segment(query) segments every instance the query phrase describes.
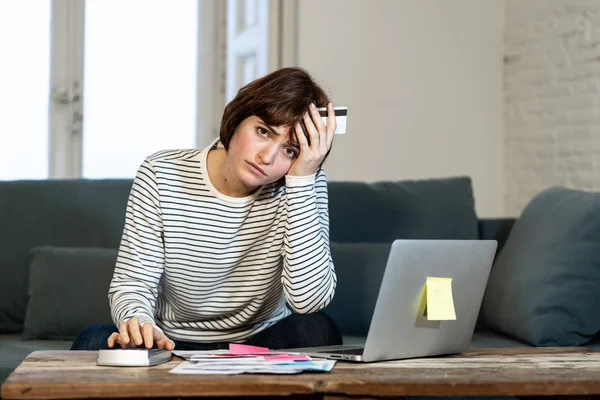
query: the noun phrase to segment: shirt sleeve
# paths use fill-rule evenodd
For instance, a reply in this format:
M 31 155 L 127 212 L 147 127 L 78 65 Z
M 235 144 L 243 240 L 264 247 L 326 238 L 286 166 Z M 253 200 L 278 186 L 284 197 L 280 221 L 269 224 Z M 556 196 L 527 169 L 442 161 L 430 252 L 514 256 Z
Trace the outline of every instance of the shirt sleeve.
M 286 216 L 284 244 L 282 283 L 285 296 L 289 305 L 295 312 L 304 314 L 318 311 L 327 306 L 334 296 L 337 281 L 329 243 L 329 222 L 327 180 L 323 170 L 319 169 L 315 175 L 305 176 L 286 176 Z
M 156 175 L 150 162 L 147 158 L 140 167 L 134 180 L 126 209 L 125 223 L 114 273 L 110 284 L 108 297 L 113 321 L 117 325 L 134 317 L 138 318 L 140 323 L 150 322 L 155 325 L 154 316 L 159 282 L 164 270 L 164 249 L 162 217 Z

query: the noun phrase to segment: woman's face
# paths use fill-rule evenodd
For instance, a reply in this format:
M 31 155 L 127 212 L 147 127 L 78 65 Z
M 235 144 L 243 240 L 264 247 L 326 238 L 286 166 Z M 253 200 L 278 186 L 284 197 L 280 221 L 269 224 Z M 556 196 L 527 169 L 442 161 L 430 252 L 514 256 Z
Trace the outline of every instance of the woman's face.
M 239 124 L 230 141 L 228 152 L 235 173 L 241 183 L 251 189 L 266 184 L 274 182 L 286 175 L 299 153 L 299 149 L 292 144 L 288 134 L 289 126 L 285 125 L 276 127 L 269 126 L 256 116 L 249 116 Z

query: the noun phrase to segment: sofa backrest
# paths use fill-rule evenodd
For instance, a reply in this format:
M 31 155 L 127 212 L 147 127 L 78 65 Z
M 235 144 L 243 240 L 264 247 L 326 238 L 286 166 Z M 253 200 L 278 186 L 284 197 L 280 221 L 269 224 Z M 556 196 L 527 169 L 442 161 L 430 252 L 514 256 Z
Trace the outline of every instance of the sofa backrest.
M 31 249 L 45 245 L 76 247 L 96 247 L 117 248 L 121 239 L 126 204 L 132 182 L 131 180 L 81 180 L 5 181 L 0 183 L 0 277 L 0 328 L 0 333 L 12 333 L 21 332 L 27 304 L 28 276 Z
M 376 182 L 370 183 L 333 181 L 329 183 L 330 237 L 331 242 L 356 243 L 390 243 L 397 239 L 478 239 L 477 217 L 475 213 L 473 192 L 470 177 L 453 177 L 451 178 Z
M 495 240 L 499 243 L 496 252 L 496 256 L 499 254 L 505 243 L 512 228 L 516 221 L 516 218 L 506 217 L 508 218 L 480 218 L 478 223 L 479 231 L 479 239 L 486 240 Z

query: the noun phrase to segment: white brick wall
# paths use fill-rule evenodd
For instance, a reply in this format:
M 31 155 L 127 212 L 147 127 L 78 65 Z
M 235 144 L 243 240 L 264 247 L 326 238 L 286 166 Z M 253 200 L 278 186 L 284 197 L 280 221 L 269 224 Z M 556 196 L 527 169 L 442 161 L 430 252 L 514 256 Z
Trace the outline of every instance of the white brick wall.
M 543 189 L 555 184 L 574 188 L 600 190 L 600 0 L 508 0 L 506 14 L 505 51 L 505 205 L 507 215 L 518 215 L 529 200 Z

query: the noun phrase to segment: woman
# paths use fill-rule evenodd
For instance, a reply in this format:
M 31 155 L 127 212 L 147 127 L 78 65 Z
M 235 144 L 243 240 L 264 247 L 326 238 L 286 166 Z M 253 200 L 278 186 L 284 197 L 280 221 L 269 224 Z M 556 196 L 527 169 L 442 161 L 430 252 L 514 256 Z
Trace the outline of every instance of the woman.
M 71 349 L 87 349 L 140 347 L 174 349 L 225 349 L 230 342 L 240 342 L 272 348 L 283 348 L 340 344 L 342 339 L 331 319 L 319 311 L 331 301 L 335 293 L 336 277 L 329 247 L 328 203 L 326 178 L 321 166 L 331 148 L 335 126 L 333 107 L 324 92 L 303 69 L 283 68 L 246 85 L 225 108 L 219 138 L 204 150 L 172 150 L 155 153 L 143 162 L 134 181 L 127 207 L 125 226 L 109 294 L 111 312 L 115 325 L 96 325 L 80 332 Z M 317 107 L 328 106 L 327 124 L 319 115 Z

